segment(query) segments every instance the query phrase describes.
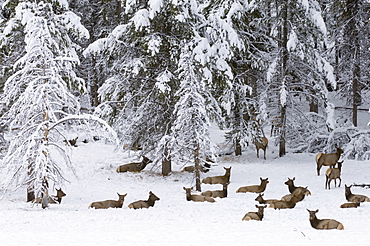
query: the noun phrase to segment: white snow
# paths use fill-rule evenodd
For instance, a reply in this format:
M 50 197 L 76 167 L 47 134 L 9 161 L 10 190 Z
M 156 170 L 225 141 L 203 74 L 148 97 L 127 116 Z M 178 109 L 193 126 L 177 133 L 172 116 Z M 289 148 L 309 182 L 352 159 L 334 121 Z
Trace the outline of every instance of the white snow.
M 369 162 L 364 162 L 345 160 L 342 171 L 342 187 L 324 190 L 325 178 L 324 173 L 326 168 L 322 168 L 320 177 L 316 175 L 314 154 L 288 154 L 282 158 L 277 158 L 276 148 L 270 139 L 270 146 L 267 153 L 267 160 L 257 159 L 254 148 L 250 147 L 241 157 L 228 156 L 220 157 L 214 165 L 211 171 L 201 177 L 219 175 L 224 173 L 223 167 L 232 167 L 228 198 L 216 198 L 216 203 L 198 203 L 186 201 L 183 187 L 194 186 L 193 174 L 178 172 L 183 166 L 174 163 L 173 172 L 169 177 L 161 177 L 159 167 L 154 167 L 150 163 L 142 173 L 115 173 L 117 165 L 140 160 L 133 152 L 114 152 L 114 147 L 100 142 L 84 144 L 79 142 L 78 147 L 72 149 L 72 158 L 79 180 L 67 172 L 69 183 L 62 187 L 67 195 L 60 205 L 52 205 L 44 210 L 25 202 L 26 191 L 22 190 L 12 193 L 7 193 L 0 203 L 0 236 L 2 245 L 159 245 L 280 245 L 355 245 L 368 245 L 370 237 L 370 203 L 362 203 L 359 208 L 349 209 L 338 208 L 345 201 L 343 184 L 362 183 L 369 183 L 370 167 Z M 270 181 L 264 193 L 265 198 L 280 198 L 288 193 L 288 187 L 284 183 L 288 177 L 296 177 L 295 186 L 307 186 L 312 194 L 296 205 L 294 209 L 280 210 L 266 208 L 263 221 L 241 221 L 242 217 L 249 211 L 256 211 L 254 200 L 258 194 L 246 194 L 234 193 L 238 187 L 253 184 L 259 184 L 259 177 L 268 177 Z M 310 225 L 306 208 L 311 210 L 319 209 L 317 217 L 335 219 L 344 224 L 345 230 L 315 230 Z M 121 194 L 127 193 L 123 208 L 102 210 L 88 209 L 89 204 L 94 201 L 110 199 L 117 199 L 117 192 Z M 148 209 L 132 210 L 126 206 L 133 201 L 147 199 L 149 191 L 153 191 L 161 200 L 156 202 L 155 206 Z M 370 190 L 357 187 L 353 187 L 351 192 L 370 196 Z M 203 185 L 202 190 L 221 189 L 221 185 Z

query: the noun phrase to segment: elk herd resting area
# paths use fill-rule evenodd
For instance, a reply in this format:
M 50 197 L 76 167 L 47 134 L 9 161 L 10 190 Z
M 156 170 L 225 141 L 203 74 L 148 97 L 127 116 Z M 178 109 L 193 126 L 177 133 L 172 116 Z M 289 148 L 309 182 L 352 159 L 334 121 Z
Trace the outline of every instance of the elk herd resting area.
M 370 163 L 365 161 L 344 160 L 342 168 L 342 185 L 338 188 L 331 182 L 331 190 L 325 189 L 325 171 L 327 167 L 322 167 L 320 177 L 316 172 L 315 154 L 288 154 L 281 158 L 274 158 L 278 155 L 272 143 L 267 151 L 266 160 L 257 157 L 253 148 L 246 150 L 241 157 L 229 156 L 219 157 L 209 172 L 201 174 L 201 178 L 225 174 L 224 167 L 232 167 L 227 198 L 215 198 L 216 202 L 197 202 L 187 201 L 183 187 L 195 186 L 194 174 L 186 172 L 179 172 L 183 166 L 173 162 L 173 173 L 166 177 L 160 176 L 160 167 L 153 167 L 152 163 L 139 173 L 117 173 L 116 169 L 119 165 L 140 160 L 136 153 L 114 152 L 114 147 L 100 142 L 81 144 L 72 150 L 72 159 L 78 179 L 65 169 L 65 176 L 71 182 L 64 185 L 63 190 L 66 194 L 61 204 L 51 204 L 49 208 L 43 209 L 25 202 L 26 190 L 7 193 L 0 201 L 0 239 L 2 245 L 174 245 L 288 245 L 370 245 L 370 203 L 364 202 L 357 208 L 340 208 L 340 204 L 346 203 L 344 185 L 370 183 Z M 276 210 L 268 207 L 264 209 L 264 217 L 262 221 L 241 221 L 246 212 L 257 211 L 256 193 L 236 193 L 237 188 L 244 186 L 259 184 L 261 178 L 268 178 L 269 182 L 264 193 L 264 199 L 279 199 L 290 192 L 284 182 L 294 177 L 296 186 L 307 186 L 312 195 L 307 196 L 292 209 Z M 320 209 L 316 215 L 320 219 L 334 219 L 344 224 L 344 230 L 315 230 L 310 226 L 308 210 Z M 117 193 L 127 194 L 122 208 L 98 209 L 87 208 L 91 202 L 118 198 Z M 135 210 L 128 208 L 129 203 L 139 200 L 146 200 L 150 191 L 160 198 L 152 208 Z M 221 184 L 202 184 L 202 191 L 223 189 Z M 370 196 L 370 189 L 352 187 L 352 193 Z M 50 190 L 51 195 L 56 191 Z

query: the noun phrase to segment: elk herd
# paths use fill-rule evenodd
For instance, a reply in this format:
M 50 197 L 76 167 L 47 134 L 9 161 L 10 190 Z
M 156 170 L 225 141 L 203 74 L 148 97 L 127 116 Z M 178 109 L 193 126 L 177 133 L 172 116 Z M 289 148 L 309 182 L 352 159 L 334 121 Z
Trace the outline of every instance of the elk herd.
M 269 183 L 269 179 L 260 177 L 260 184 L 251 185 L 239 187 L 235 193 L 254 193 L 258 196 L 255 198 L 257 211 L 247 212 L 242 219 L 243 221 L 254 220 L 262 221 L 264 217 L 264 209 L 268 207 L 275 209 L 292 209 L 307 196 L 312 195 L 308 187 L 294 186 L 295 177 L 289 178 L 284 184 L 287 186 L 289 193 L 283 196 L 279 199 L 264 199 L 264 193 Z M 222 190 L 208 190 L 198 194 L 193 192 L 192 187 L 184 188 L 186 201 L 201 202 L 208 202 L 212 203 L 216 202 L 215 198 L 224 198 L 228 197 L 228 187 L 230 183 L 231 167 L 223 167 L 225 171 L 224 175 L 205 177 L 200 183 L 210 185 L 218 184 L 222 185 Z M 343 162 L 339 159 L 344 150 L 337 148 L 335 153 L 324 154 L 319 152 L 315 157 L 317 175 L 320 175 L 320 169 L 324 166 L 329 166 L 325 173 L 325 189 L 330 189 L 333 180 L 335 188 L 339 180 L 338 187 L 341 187 L 341 174 Z M 320 209 L 312 211 L 307 209 L 311 226 L 316 229 L 344 229 L 343 224 L 333 219 L 318 219 L 316 215 Z M 352 194 L 351 189 L 352 185 L 349 186 L 345 185 L 345 198 L 347 202 L 342 204 L 339 208 L 356 208 L 363 202 L 370 202 L 369 197 L 362 195 Z M 87 207 L 97 209 L 118 208 L 122 208 L 127 193 L 123 195 L 118 193 L 118 200 L 109 200 L 93 202 Z M 117 167 L 116 172 L 120 173 L 125 172 L 140 172 L 152 161 L 143 155 L 142 161 L 123 165 Z M 148 199 L 131 202 L 128 206 L 131 209 L 136 209 L 149 208 L 154 206 L 156 201 L 161 200 L 150 190 Z M 260 141 L 255 140 L 253 143 L 255 144 L 258 158 L 259 149 L 264 149 L 264 159 L 266 159 L 266 149 L 268 142 L 267 138 L 263 137 Z M 57 195 L 48 197 L 50 203 L 61 203 L 62 199 L 66 194 L 61 189 L 57 189 Z M 194 172 L 194 168 L 188 167 L 182 171 Z M 41 199 L 32 202 L 41 203 Z M 207 170 L 204 173 L 209 170 L 210 166 L 206 165 Z

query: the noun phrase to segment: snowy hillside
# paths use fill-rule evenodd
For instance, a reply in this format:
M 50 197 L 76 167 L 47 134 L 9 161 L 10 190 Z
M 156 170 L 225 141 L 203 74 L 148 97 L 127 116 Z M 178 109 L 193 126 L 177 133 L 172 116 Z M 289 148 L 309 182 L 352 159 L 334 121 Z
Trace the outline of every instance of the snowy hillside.
M 289 154 L 285 157 L 278 158 L 273 146 L 269 148 L 266 160 L 256 158 L 254 149 L 249 149 L 240 157 L 227 156 L 219 158 L 211 171 L 202 176 L 222 175 L 225 167 L 231 166 L 231 183 L 229 187 L 229 197 L 222 199 L 216 197 L 216 203 L 198 203 L 186 201 L 183 188 L 195 185 L 192 174 L 178 172 L 182 166 L 175 165 L 173 175 L 163 178 L 150 163 L 142 173 L 115 173 L 116 166 L 139 159 L 133 152 L 129 157 L 127 152 L 113 152 L 113 146 L 96 143 L 84 144 L 80 143 L 78 147 L 73 149 L 73 160 L 79 179 L 74 178 L 69 172 L 64 173 L 71 182 L 62 187 L 67 194 L 60 205 L 51 205 L 49 209 L 44 210 L 25 202 L 26 192 L 22 190 L 8 194 L 0 202 L 0 236 L 2 245 L 177 245 L 282 245 L 368 245 L 370 238 L 369 231 L 370 203 L 363 203 L 359 208 L 343 209 L 338 207 L 346 201 L 344 195 L 344 184 L 361 183 L 369 183 L 370 173 L 370 166 L 368 162 L 344 161 L 342 172 L 342 187 L 324 190 L 324 174 L 326 167 L 321 170 L 321 176 L 316 176 L 314 154 Z M 270 178 L 265 193 L 264 198 L 280 198 L 288 193 L 288 189 L 284 182 L 289 178 L 296 177 L 295 186 L 307 186 L 312 194 L 296 205 L 295 209 L 277 210 L 266 208 L 263 221 L 241 221 L 247 211 L 258 211 L 255 207 L 257 194 L 246 194 L 234 193 L 238 187 L 253 184 L 259 184 L 259 177 Z M 316 217 L 335 219 L 343 223 L 345 230 L 322 231 L 313 229 L 309 222 L 307 209 L 320 209 Z M 122 209 L 95 210 L 87 208 L 91 202 L 109 199 L 117 199 L 117 192 L 123 194 L 128 192 Z M 161 199 L 150 209 L 134 210 L 127 208 L 128 204 L 136 200 L 147 199 L 150 190 Z M 351 192 L 370 196 L 370 190 L 354 187 Z M 202 190 L 221 189 L 221 185 L 203 185 Z

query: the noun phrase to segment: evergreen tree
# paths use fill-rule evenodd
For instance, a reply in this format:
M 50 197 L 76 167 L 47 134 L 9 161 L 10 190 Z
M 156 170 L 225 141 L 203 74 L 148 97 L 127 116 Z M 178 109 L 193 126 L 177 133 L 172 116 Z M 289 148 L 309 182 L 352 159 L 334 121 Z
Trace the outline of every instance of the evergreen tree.
M 63 183 L 64 177 L 58 160 L 62 157 L 67 166 L 73 171 L 73 167 L 64 149 L 60 144 L 62 139 L 66 140 L 66 127 L 69 121 L 75 119 L 85 120 L 93 119 L 104 126 L 104 122 L 91 116 L 87 117 L 78 116 L 80 107 L 78 101 L 70 90 L 84 90 L 83 80 L 77 77 L 74 71 L 75 64 L 79 61 L 72 43 L 68 35 L 68 31 L 73 31 L 75 35 L 83 36 L 88 34 L 78 21 L 77 17 L 72 13 L 68 11 L 68 6 L 65 1 L 42 1 L 38 3 L 33 1 L 23 1 L 16 6 L 17 13 L 9 23 L 11 29 L 13 22 L 19 21 L 26 33 L 24 41 L 26 45 L 24 56 L 20 57 L 14 65 L 14 74 L 7 79 L 4 89 L 3 100 L 9 108 L 1 119 L 1 125 L 9 127 L 9 140 L 10 144 L 7 153 L 3 159 L 9 173 L 8 178 L 5 182 L 7 189 L 14 184 L 14 188 L 27 187 L 28 193 L 27 201 L 37 198 L 47 197 L 49 183 L 59 186 Z
M 200 164 L 206 160 L 206 156 L 210 156 L 211 150 L 211 144 L 209 132 L 210 126 L 210 120 L 208 116 L 207 109 L 209 106 L 206 99 L 212 97 L 207 89 L 208 88 L 204 83 L 201 76 L 198 74 L 196 66 L 193 64 L 192 53 L 185 48 L 179 63 L 179 77 L 181 82 L 180 87 L 176 94 L 179 99 L 175 105 L 173 126 L 171 130 L 171 151 L 172 155 L 177 157 L 180 156 L 186 160 L 194 161 L 196 182 L 196 190 L 201 191 L 200 174 Z
M 276 41 L 276 49 L 272 54 L 270 67 L 268 71 L 267 78 L 269 85 L 266 96 L 268 96 L 267 105 L 270 112 L 270 118 L 274 128 L 272 132 L 277 136 L 279 144 L 279 156 L 285 155 L 287 143 L 291 144 L 300 150 L 308 148 L 307 143 L 314 140 L 312 138 L 313 134 L 310 130 L 317 127 L 325 131 L 326 125 L 317 125 L 319 122 L 315 122 L 318 113 L 325 114 L 325 109 L 331 106 L 327 104 L 327 93 L 326 82 L 329 82 L 334 88 L 336 86 L 331 67 L 323 55 L 323 46 L 325 41 L 326 27 L 321 14 L 321 10 L 319 4 L 315 1 L 299 1 L 291 0 L 289 1 L 278 1 L 264 2 L 269 7 L 264 9 L 270 12 L 267 16 L 272 16 L 270 25 L 271 33 Z M 310 107 L 310 112 L 302 107 L 301 100 L 305 100 Z M 307 128 L 306 123 L 308 118 L 316 126 Z M 309 141 L 307 137 L 311 138 Z
M 368 1 L 360 0 L 338 1 L 337 0 L 328 2 L 327 19 L 328 19 L 330 36 L 332 43 L 333 64 L 335 64 L 335 71 L 338 77 L 338 81 L 340 93 L 347 101 L 352 109 L 352 125 L 357 126 L 358 122 L 357 111 L 363 99 L 361 98 L 369 91 L 370 83 L 368 77 L 370 49 L 370 40 L 369 42 L 370 26 L 369 22 L 370 14 L 370 7 Z

